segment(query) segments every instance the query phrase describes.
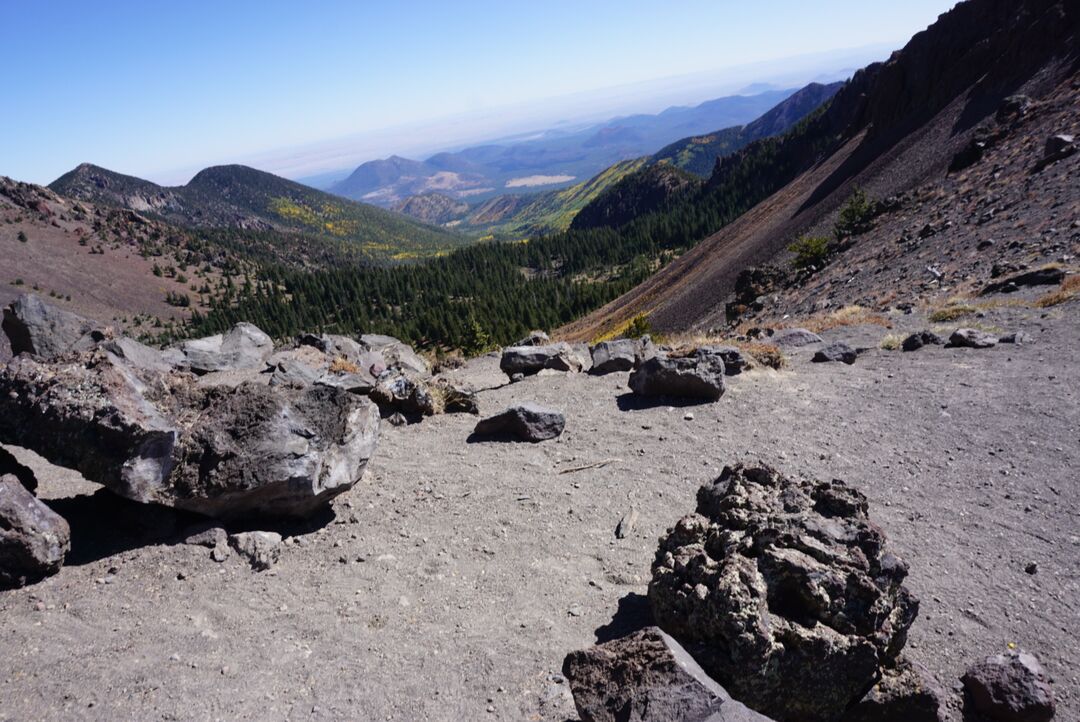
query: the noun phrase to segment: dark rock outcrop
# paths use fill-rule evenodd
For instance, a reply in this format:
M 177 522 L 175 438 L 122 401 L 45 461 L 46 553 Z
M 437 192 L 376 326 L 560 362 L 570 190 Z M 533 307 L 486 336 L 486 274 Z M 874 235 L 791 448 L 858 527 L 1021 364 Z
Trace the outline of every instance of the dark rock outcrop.
M 517 372 L 527 376 L 536 374 L 545 369 L 570 372 L 581 372 L 583 365 L 571 346 L 565 343 L 557 343 L 544 346 L 509 347 L 503 350 L 499 368 L 510 378 Z
M 822 363 L 833 362 L 842 362 L 849 365 L 854 364 L 858 355 L 855 349 L 842 342 L 834 342 L 818 350 L 812 358 L 812 362 Z
M 250 382 L 206 388 L 191 374 L 178 371 L 164 373 L 135 369 L 109 353 L 99 350 L 69 357 L 61 363 L 45 364 L 24 356 L 14 359 L 0 374 L 0 440 L 34 450 L 53 463 L 79 470 L 85 477 L 135 501 L 155 503 L 213 516 L 230 517 L 249 515 L 305 516 L 357 483 L 375 447 L 378 430 L 378 410 L 370 401 L 336 389 L 315 386 L 303 389 L 275 388 Z
M 997 293 L 1009 293 L 1018 291 L 1021 287 L 1028 287 L 1060 284 L 1066 276 L 1064 269 L 1052 266 L 1046 267 L 1013 275 L 999 281 L 989 284 L 981 290 L 980 295 L 985 295 Z
M 725 391 L 725 364 L 719 355 L 707 354 L 699 356 L 673 358 L 658 356 L 648 359 L 630 375 L 629 386 L 635 394 L 648 397 L 664 396 L 717 401 Z
M 719 478 L 699 489 L 697 512 L 682 519 L 661 539 L 648 595 L 656 622 L 691 651 L 704 669 L 737 698 L 761 712 L 784 720 L 819 721 L 835 720 L 873 686 L 883 671 L 897 665 L 909 627 L 918 613 L 918 602 L 903 585 L 907 564 L 887 550 L 884 534 L 869 521 L 865 496 L 841 482 L 792 481 L 769 467 L 726 467 Z
M 716 682 L 710 678 L 678 642 L 658 628 L 649 627 L 625 637 L 567 655 L 563 664 L 563 673 L 569 682 L 578 714 L 583 722 L 767 722 L 767 718 L 736 701 Z
M 3 311 L 2 328 L 9 340 L 12 354 L 27 353 L 46 359 L 53 359 L 77 347 L 88 348 L 92 343 L 90 335 L 97 329 L 94 323 L 76 314 L 45 303 L 37 295 L 22 295 Z
M 562 434 L 565 427 L 565 417 L 561 412 L 531 403 L 525 403 L 511 407 L 499 414 L 480 420 L 473 431 L 477 437 L 503 437 L 508 436 L 534 443 L 555 438 Z
M 925 330 L 911 334 L 904 339 L 901 345 L 903 351 L 908 352 L 917 350 L 927 345 L 942 345 L 946 342 L 941 337 L 929 330 Z
M 1047 722 L 1053 718 L 1055 711 L 1053 690 L 1040 664 L 1033 655 L 1020 651 L 1010 652 L 989 657 L 967 670 L 962 679 L 969 703 L 975 712 L 994 722 Z
M 58 572 L 70 547 L 70 530 L 66 521 L 31 494 L 15 475 L 0 475 L 0 588 L 19 587 L 39 580 Z
M 841 722 L 941 722 L 944 706 L 944 695 L 934 682 L 918 672 L 910 662 L 901 660 L 895 667 L 883 670 L 882 677 L 860 701 L 846 711 Z

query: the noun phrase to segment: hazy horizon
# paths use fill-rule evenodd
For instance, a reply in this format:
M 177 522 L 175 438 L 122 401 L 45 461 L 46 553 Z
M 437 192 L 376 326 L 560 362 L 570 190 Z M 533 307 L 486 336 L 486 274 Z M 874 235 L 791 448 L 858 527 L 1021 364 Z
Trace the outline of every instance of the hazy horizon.
M 481 1 L 451 12 L 437 3 L 415 3 L 407 8 L 358 8 L 343 2 L 316 3 L 311 12 L 295 14 L 287 3 L 234 3 L 225 8 L 198 1 L 180 8 L 146 7 L 127 0 L 101 8 L 61 2 L 12 8 L 0 34 L 10 54 L 26 59 L 35 72 L 17 74 L 7 92 L 9 111 L 0 117 L 0 175 L 45 184 L 84 161 L 165 184 L 181 184 L 205 166 L 239 162 L 295 179 L 344 171 L 362 162 L 395 154 L 417 156 L 565 124 L 595 123 L 630 113 L 654 113 L 674 105 L 694 105 L 756 83 L 795 88 L 817 78 L 831 79 L 886 56 L 955 3 L 948 0 L 915 0 L 900 7 L 867 9 L 852 0 L 835 0 L 809 8 L 784 0 L 765 11 L 756 7 L 719 7 L 695 0 L 664 10 L 643 2 L 617 3 L 607 0 L 583 8 L 565 1 L 523 11 Z M 86 36 L 100 41 L 87 49 Z

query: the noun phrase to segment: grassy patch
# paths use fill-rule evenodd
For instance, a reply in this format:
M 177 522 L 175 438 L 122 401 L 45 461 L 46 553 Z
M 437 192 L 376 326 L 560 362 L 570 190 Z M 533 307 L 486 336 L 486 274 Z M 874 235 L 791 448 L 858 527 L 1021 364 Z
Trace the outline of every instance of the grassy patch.
M 879 345 L 881 349 L 891 351 L 898 350 L 901 346 L 903 339 L 902 335 L 890 333 L 883 337 Z
M 863 325 L 876 325 L 886 328 L 891 328 L 892 324 L 886 316 L 857 305 L 847 306 L 827 314 L 811 316 L 805 320 L 803 327 L 816 333 L 840 327 Z
M 966 304 L 952 304 L 944 307 L 933 310 L 928 315 L 928 319 L 934 323 L 947 323 L 968 316 L 978 313 L 980 309 L 974 305 Z

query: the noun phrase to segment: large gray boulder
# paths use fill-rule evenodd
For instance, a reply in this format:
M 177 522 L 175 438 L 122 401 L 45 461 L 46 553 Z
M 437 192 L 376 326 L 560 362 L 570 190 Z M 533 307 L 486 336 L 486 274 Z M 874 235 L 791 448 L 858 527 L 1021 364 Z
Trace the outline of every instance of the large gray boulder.
M 632 634 L 585 650 L 570 653 L 564 660 L 563 669 L 573 695 L 578 714 L 583 722 L 768 722 L 768 718 L 735 701 L 717 682 L 710 678 L 679 643 L 657 627 L 649 627 Z
M 717 401 L 725 391 L 725 366 L 721 356 L 713 354 L 676 358 L 655 356 L 645 361 L 630 375 L 629 386 L 635 394 L 648 397 L 675 397 Z
M 838 341 L 827 345 L 816 351 L 811 361 L 817 363 L 841 362 L 850 365 L 855 363 L 858 355 L 857 351 L 845 343 Z
M 769 342 L 774 344 L 783 348 L 793 348 L 822 343 L 823 339 L 818 335 L 806 329 L 800 328 L 794 328 L 781 330 L 777 332 L 769 338 Z
M 1052 688 L 1043 669 L 1034 656 L 1022 651 L 1011 651 L 1007 653 L 991 656 L 967 670 L 962 679 L 969 702 L 975 712 L 994 722 L 1048 722 L 1055 715 L 1055 702 Z
M 425 376 L 430 376 L 431 372 L 430 366 L 412 347 L 396 338 L 389 336 L 374 334 L 365 334 L 360 336 L 360 345 L 366 351 L 378 353 L 385 361 L 387 368 L 396 368 Z
M 131 500 L 164 505 L 216 517 L 308 515 L 358 482 L 376 444 L 379 420 L 377 407 L 365 399 L 331 387 L 273 388 L 252 382 L 204 388 L 193 374 L 177 371 L 162 373 L 134 368 L 101 349 L 71 357 L 63 363 L 45 364 L 26 356 L 14 359 L 0 374 L 0 441 L 30 448 L 55 464 L 79 470 L 84 476 Z
M 592 363 L 591 374 L 604 374 L 622 371 L 629 371 L 635 368 L 649 357 L 656 355 L 656 351 L 649 337 L 645 336 L 638 339 L 620 339 L 598 343 L 590 348 Z
M 187 369 L 200 374 L 224 371 L 255 370 L 260 371 L 264 369 L 267 360 L 273 352 L 273 343 L 269 336 L 250 323 L 240 322 L 227 333 L 204 338 L 185 341 L 164 351 L 164 359 L 177 368 Z
M 3 311 L 2 328 L 10 343 L 12 354 L 27 353 L 46 359 L 53 359 L 78 347 L 86 348 L 93 342 L 90 336 L 97 328 L 96 324 L 76 314 L 45 303 L 37 295 L 29 294 L 21 296 Z
M 821 482 L 789 480 L 770 467 L 726 467 L 719 478 L 698 490 L 697 512 L 682 519 L 660 540 L 648 596 L 656 622 L 695 654 L 704 669 L 737 698 L 761 712 L 780 719 L 819 722 L 835 720 L 872 687 L 884 669 L 896 666 L 919 603 L 903 585 L 908 566 L 887 549 L 884 535 L 869 519 L 865 496 L 839 481 Z
M 58 572 L 70 547 L 70 530 L 66 521 L 33 496 L 15 476 L 11 474 L 0 476 L 0 588 L 17 587 L 40 580 Z
M 545 369 L 570 372 L 580 372 L 583 367 L 582 362 L 569 344 L 562 342 L 543 346 L 509 347 L 503 350 L 499 368 L 508 376 L 512 377 L 519 372 L 525 376 L 534 375 Z
M 370 394 L 371 399 L 377 404 L 383 413 L 401 412 L 407 415 L 414 414 L 430 416 L 437 412 L 436 400 L 425 380 L 418 373 L 397 369 L 386 370 L 380 377 Z
M 565 417 L 561 412 L 531 403 L 525 403 L 511 407 L 499 414 L 480 420 L 474 430 L 474 434 L 481 437 L 511 436 L 521 440 L 534 443 L 555 438 L 562 434 L 565 427 Z

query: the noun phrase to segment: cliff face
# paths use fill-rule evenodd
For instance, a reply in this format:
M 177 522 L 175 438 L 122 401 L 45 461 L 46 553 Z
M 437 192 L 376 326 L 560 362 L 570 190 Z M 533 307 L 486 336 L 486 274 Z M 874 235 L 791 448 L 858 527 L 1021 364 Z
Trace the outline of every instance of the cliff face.
M 639 313 L 648 313 L 654 329 L 679 330 L 723 321 L 722 310 L 739 272 L 749 266 L 782 260 L 786 246 L 806 232 L 828 234 L 840 206 L 856 187 L 879 199 L 911 192 L 942 182 L 954 157 L 971 144 L 981 124 L 991 121 L 1005 97 L 1023 92 L 1035 100 L 1047 98 L 1072 82 L 1080 56 L 1080 7 L 1077 3 L 1048 0 L 969 0 L 958 5 L 885 62 L 863 68 L 839 91 L 825 111 L 812 117 L 781 138 L 761 140 L 718 162 L 707 184 L 708 193 L 723 194 L 735 185 L 751 183 L 779 190 L 620 299 L 565 329 L 572 338 L 585 338 L 617 327 Z M 1029 144 L 1041 145 L 1041 128 L 1028 124 L 1014 132 L 1031 135 Z M 1067 106 L 1059 123 L 1076 122 Z M 1028 211 L 1022 206 L 1013 211 L 1018 220 Z M 955 193 L 962 189 L 942 187 L 942 192 Z

